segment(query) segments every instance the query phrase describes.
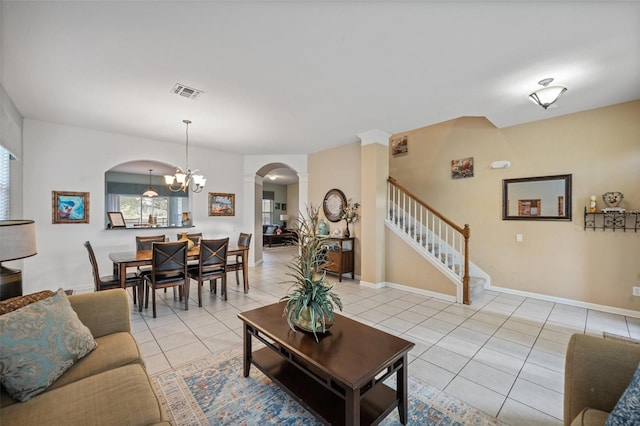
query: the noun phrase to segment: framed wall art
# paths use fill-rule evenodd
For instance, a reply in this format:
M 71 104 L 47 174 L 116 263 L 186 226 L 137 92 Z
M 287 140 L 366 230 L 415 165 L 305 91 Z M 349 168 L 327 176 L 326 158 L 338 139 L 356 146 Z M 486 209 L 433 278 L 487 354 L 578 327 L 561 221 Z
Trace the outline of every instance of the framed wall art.
M 474 172 L 473 157 L 457 160 L 452 160 L 451 165 L 451 175 L 452 179 L 470 178 L 474 176 Z
M 404 154 L 408 152 L 408 139 L 406 135 L 404 136 L 395 138 L 391 140 L 391 143 L 392 155 L 395 156 L 402 154 Z
M 73 223 L 89 223 L 90 208 L 88 192 L 76 192 L 52 191 L 52 224 Z
M 223 193 L 209 193 L 209 204 L 208 208 L 209 212 L 209 216 L 235 216 L 235 194 Z
M 120 212 L 108 212 L 107 214 L 108 216 L 110 228 L 125 228 L 126 226 L 125 220 L 123 214 Z

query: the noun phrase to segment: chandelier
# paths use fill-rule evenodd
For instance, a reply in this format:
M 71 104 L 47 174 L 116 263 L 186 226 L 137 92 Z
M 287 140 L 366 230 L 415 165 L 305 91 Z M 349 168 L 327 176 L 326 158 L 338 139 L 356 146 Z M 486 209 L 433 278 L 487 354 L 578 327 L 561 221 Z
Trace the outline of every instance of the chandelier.
M 192 122 L 189 120 L 182 120 L 186 125 L 186 160 L 185 169 L 177 168 L 174 175 L 165 175 L 165 181 L 169 188 L 173 192 L 177 192 L 181 191 L 186 192 L 189 188 L 195 193 L 201 192 L 205 185 L 206 179 L 201 174 L 195 174 L 200 170 L 190 170 L 188 164 L 188 130 L 189 126 Z

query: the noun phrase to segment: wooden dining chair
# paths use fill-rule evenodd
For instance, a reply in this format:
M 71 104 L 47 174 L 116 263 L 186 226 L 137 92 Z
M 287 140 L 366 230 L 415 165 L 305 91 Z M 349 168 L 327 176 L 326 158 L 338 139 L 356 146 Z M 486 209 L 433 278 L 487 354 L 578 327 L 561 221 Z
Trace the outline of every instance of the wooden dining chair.
M 145 250 L 151 250 L 154 242 L 166 242 L 166 235 L 156 235 L 154 236 L 136 236 L 136 251 Z M 137 271 L 138 275 L 141 276 L 145 273 L 149 273 L 152 269 L 148 266 L 138 266 Z
M 100 276 L 98 265 L 93 249 L 89 241 L 85 241 L 84 245 L 88 252 L 90 262 L 94 279 L 94 287 L 96 292 L 109 289 L 118 288 L 120 287 L 120 281 L 118 276 L 114 275 L 110 275 Z M 132 287 L 133 293 L 133 300 L 134 304 L 138 303 L 141 307 L 142 301 L 142 296 L 137 297 L 138 290 L 142 279 L 135 273 L 126 273 L 126 287 Z
M 189 290 L 189 278 L 187 272 L 187 241 L 180 241 L 178 242 L 155 242 L 152 246 L 152 259 L 151 272 L 142 275 L 143 282 L 139 293 L 142 294 L 142 287 L 146 288 L 145 295 L 145 308 L 148 308 L 149 293 L 152 293 L 152 298 L 153 318 L 156 318 L 156 290 L 163 288 L 174 287 L 178 287 L 179 291 L 180 301 L 184 296 L 185 302 L 185 310 L 188 310 Z M 142 302 L 139 305 L 139 311 L 141 311 Z
M 166 242 L 166 235 L 156 235 L 154 236 L 136 236 L 136 251 L 145 250 L 151 250 L 154 242 Z
M 243 257 L 241 254 L 237 254 L 230 257 L 227 264 L 227 271 L 235 271 L 237 285 L 241 284 L 240 283 L 239 276 L 239 271 L 243 271 L 243 282 L 245 278 L 244 275 L 244 270 Z M 244 246 L 248 248 L 250 245 L 252 234 L 244 233 L 240 233 L 237 244 L 239 246 Z M 248 284 L 244 291 L 246 294 L 248 291 Z
M 227 285 L 226 272 L 227 252 L 229 240 L 227 237 L 223 239 L 205 240 L 201 240 L 200 245 L 200 252 L 198 264 L 189 267 L 188 272 L 189 278 L 196 280 L 198 285 L 198 299 L 199 307 L 202 307 L 202 287 L 204 281 L 209 281 L 211 291 L 217 286 L 217 280 L 221 278 L 221 296 L 227 301 Z

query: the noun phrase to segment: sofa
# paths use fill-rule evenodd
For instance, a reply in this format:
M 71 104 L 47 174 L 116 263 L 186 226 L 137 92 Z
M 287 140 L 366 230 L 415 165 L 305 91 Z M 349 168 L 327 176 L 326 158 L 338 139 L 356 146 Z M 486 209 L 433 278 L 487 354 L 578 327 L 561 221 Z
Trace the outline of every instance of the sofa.
M 282 245 L 295 244 L 298 240 L 297 234 L 293 231 L 288 229 L 284 229 L 279 225 L 263 225 L 263 247 L 277 245 L 282 244 Z
M 605 338 L 575 333 L 570 339 L 566 355 L 564 385 L 564 426 L 590 425 L 604 425 L 612 411 L 624 417 L 624 401 L 634 401 L 633 392 L 640 392 L 638 368 L 640 361 L 640 344 L 615 338 Z M 619 419 L 611 424 L 638 424 L 636 420 Z
M 4 386 L 0 390 L 0 424 L 5 425 L 171 425 L 154 391 L 140 352 L 130 328 L 130 307 L 127 293 L 121 288 L 94 293 L 73 295 L 67 298 L 80 321 L 87 327 L 97 344 L 88 354 L 77 360 L 42 392 L 23 402 L 19 402 L 11 397 Z M 15 319 L 6 313 L 3 318 L 9 318 L 3 324 L 6 331 Z

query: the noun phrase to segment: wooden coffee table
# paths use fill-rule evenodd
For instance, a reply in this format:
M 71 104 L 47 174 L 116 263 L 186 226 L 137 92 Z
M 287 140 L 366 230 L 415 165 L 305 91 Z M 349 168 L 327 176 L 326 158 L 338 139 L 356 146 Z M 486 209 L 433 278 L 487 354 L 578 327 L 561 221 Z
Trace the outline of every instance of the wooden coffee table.
M 283 316 L 284 303 L 277 303 L 241 313 L 237 316 L 243 321 L 243 375 L 247 378 L 252 364 L 275 382 L 303 406 L 326 424 L 339 425 L 364 425 L 377 424 L 397 407 L 402 424 L 407 424 L 407 397 L 408 353 L 415 343 L 410 342 L 337 314 L 335 324 L 323 335 L 319 335 L 319 343 L 315 341 L 313 334 L 300 331 L 292 332 Z M 396 391 L 382 382 L 396 373 Z M 266 345 L 257 350 L 252 351 L 252 337 Z

